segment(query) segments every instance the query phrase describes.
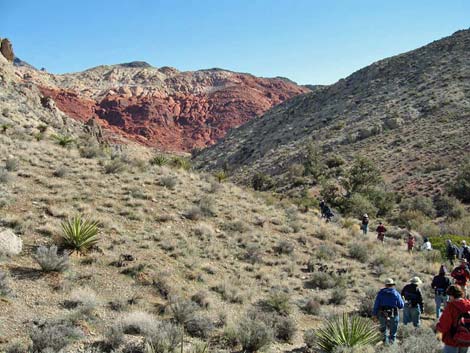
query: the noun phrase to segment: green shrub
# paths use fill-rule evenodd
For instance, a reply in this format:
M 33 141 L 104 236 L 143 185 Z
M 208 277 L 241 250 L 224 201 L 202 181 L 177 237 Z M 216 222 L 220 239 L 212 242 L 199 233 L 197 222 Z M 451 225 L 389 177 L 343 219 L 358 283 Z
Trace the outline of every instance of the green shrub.
M 225 171 L 221 170 L 214 173 L 214 177 L 216 178 L 219 183 L 221 183 L 226 180 L 228 179 L 228 175 Z
M 294 251 L 294 245 L 290 242 L 286 240 L 281 240 L 275 247 L 275 249 L 276 253 L 281 254 L 292 254 Z
M 237 329 L 237 333 L 238 339 L 242 347 L 243 352 L 249 353 L 258 351 L 262 349 L 271 344 L 272 340 L 273 334 L 270 328 L 263 322 L 255 319 L 248 318 L 242 320 L 239 324 Z
M 309 285 L 314 288 L 325 289 L 334 288 L 337 284 L 336 276 L 334 276 L 324 272 L 316 272 L 311 275 L 309 282 Z
M 214 325 L 209 317 L 199 314 L 197 314 L 188 319 L 184 324 L 184 327 L 189 335 L 196 337 L 205 339 L 209 337 L 211 333 L 214 329 Z
M 401 201 L 400 206 L 400 211 L 419 211 L 426 216 L 431 218 L 435 216 L 435 212 L 433 203 L 432 199 L 427 197 L 421 196 L 416 196 L 416 197 L 405 199 Z
M 348 247 L 351 258 L 355 259 L 363 263 L 365 263 L 369 258 L 369 250 L 365 244 L 357 243 L 350 243 Z
M 290 294 L 286 291 L 279 289 L 272 289 L 267 298 L 263 301 L 264 306 L 269 310 L 271 310 L 283 315 L 287 315 L 291 310 L 290 299 Z
M 181 327 L 169 322 L 161 322 L 154 326 L 151 332 L 145 335 L 145 343 L 146 347 L 145 352 L 148 353 L 168 353 L 175 352 L 177 348 L 181 341 L 183 335 L 183 331 Z
M 149 163 L 152 165 L 163 166 L 169 164 L 170 160 L 165 156 L 163 155 L 157 155 L 150 159 Z
M 178 182 L 178 178 L 176 176 L 170 175 L 166 175 L 168 176 L 162 176 L 159 181 L 160 185 L 166 187 L 167 189 L 174 190 Z
M 346 313 L 341 316 L 335 317 L 326 321 L 326 324 L 322 328 L 315 330 L 315 345 L 321 351 L 329 353 L 334 352 L 336 347 L 357 347 L 377 344 L 381 339 L 380 332 L 370 319 L 364 318 L 357 316 L 350 316 Z
M 192 301 L 183 299 L 178 297 L 176 298 L 171 298 L 169 305 L 169 310 L 173 317 L 176 322 L 183 325 L 190 320 L 194 318 L 194 315 L 197 310 L 197 305 Z
M 173 157 L 170 162 L 171 166 L 176 168 L 185 170 L 187 171 L 191 169 L 192 167 L 191 162 L 188 158 L 177 156 L 175 157 Z
M 274 327 L 274 334 L 276 339 L 282 342 L 292 342 L 293 339 L 297 331 L 297 327 L 295 322 L 292 318 L 288 317 L 279 317 L 276 321 Z
M 254 190 L 261 191 L 266 191 L 272 189 L 274 185 L 274 183 L 271 177 L 265 174 L 261 173 L 258 173 L 253 176 L 252 181 L 252 186 Z
M 109 161 L 104 164 L 104 172 L 107 174 L 115 174 L 123 172 L 126 168 L 126 165 L 121 158 L 117 158 Z
M 336 254 L 333 248 L 330 246 L 326 244 L 321 244 L 316 250 L 316 257 L 320 260 L 325 260 L 332 259 Z
M 343 187 L 347 190 L 348 194 L 352 194 L 360 191 L 366 188 L 375 186 L 381 183 L 382 179 L 380 171 L 374 163 L 374 162 L 367 158 L 362 156 L 358 156 L 354 161 L 346 176 L 342 181 Z
M 96 244 L 99 240 L 98 235 L 99 228 L 98 227 L 99 222 L 86 219 L 83 219 L 79 214 L 73 218 L 66 221 L 61 224 L 63 232 L 61 236 L 65 246 L 73 250 L 84 252 L 86 251 Z
M 60 255 L 57 253 L 58 249 L 54 244 L 53 246 L 49 247 L 42 246 L 37 249 L 35 255 L 32 256 L 40 266 L 43 271 L 48 272 L 62 272 L 68 269 L 69 264 L 68 257 L 67 253 Z
M 57 144 L 63 147 L 69 148 L 75 141 L 70 135 L 55 134 L 51 136 Z
M 337 287 L 333 289 L 329 302 L 330 304 L 339 305 L 344 304 L 346 300 L 347 296 L 347 292 L 345 288 Z
M 451 196 L 439 195 L 433 199 L 435 210 L 438 217 L 446 217 L 459 219 L 462 218 L 465 213 L 465 208 L 457 198 Z
M 460 172 L 456 179 L 451 187 L 451 191 L 457 198 L 466 203 L 470 203 L 470 160 L 468 160 L 459 168 Z
M 365 195 L 357 193 L 353 193 L 350 198 L 346 200 L 344 205 L 346 213 L 356 218 L 361 218 L 364 213 L 367 213 L 370 217 L 374 217 L 377 215 L 378 211 L 374 205 Z
M 429 239 L 432 245 L 433 249 L 439 251 L 441 254 L 442 258 L 446 259 L 446 240 L 449 239 L 455 244 L 460 245 L 462 240 L 464 240 L 468 243 L 470 243 L 470 237 L 457 235 L 442 235 L 444 236 L 429 237 Z M 432 257 L 437 256 L 434 254 L 428 255 Z

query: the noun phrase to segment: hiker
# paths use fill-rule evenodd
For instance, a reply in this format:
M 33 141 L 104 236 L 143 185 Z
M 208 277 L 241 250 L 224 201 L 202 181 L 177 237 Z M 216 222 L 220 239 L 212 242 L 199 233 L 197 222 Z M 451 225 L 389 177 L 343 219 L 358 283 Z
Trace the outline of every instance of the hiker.
M 387 230 L 383 224 L 384 223 L 380 222 L 378 227 L 376 229 L 377 235 L 377 239 L 383 243 L 384 241 L 385 233 Z
M 422 294 L 419 286 L 422 282 L 419 277 L 413 277 L 407 285 L 403 288 L 401 293 L 403 297 L 405 302 L 403 314 L 403 324 L 406 325 L 411 322 L 414 327 L 419 327 L 421 322 L 420 323 L 421 316 L 424 307 L 423 302 Z
M 361 228 L 363 232 L 364 235 L 367 235 L 368 232 L 369 218 L 367 214 L 364 214 L 362 218 Z
M 432 250 L 432 246 L 431 243 L 427 237 L 424 237 L 423 239 L 423 243 L 421 247 L 421 251 L 430 251 Z
M 451 273 L 451 277 L 455 279 L 455 284 L 461 286 L 466 296 L 466 285 L 468 280 L 469 282 L 470 278 L 470 272 L 467 266 L 467 262 L 465 259 L 461 259 L 461 261 L 460 265 L 455 268 Z
M 450 239 L 447 239 L 446 242 L 446 256 L 448 260 L 452 266 L 454 265 L 454 261 L 458 255 L 459 253 L 459 252 L 458 248 L 454 245 Z
M 434 289 L 435 294 L 436 314 L 436 318 L 439 318 L 441 314 L 441 309 L 442 305 L 445 307 L 447 303 L 448 299 L 446 292 L 451 283 L 450 279 L 446 275 L 446 269 L 445 265 L 441 265 L 439 270 L 439 274 L 434 277 L 431 284 L 432 289 Z
M 320 202 L 319 206 L 320 208 L 321 214 L 321 218 L 325 218 L 325 207 L 327 207 L 327 206 L 324 200 L 322 199 Z
M 460 253 L 460 258 L 462 259 L 466 259 L 467 263 L 469 263 L 470 261 L 470 247 L 467 245 L 465 240 L 462 240 L 462 245 Z
M 331 210 L 329 206 L 327 205 L 326 204 L 324 209 L 325 213 L 326 223 L 327 223 L 331 221 L 331 219 L 334 215 Z
M 384 344 L 391 344 L 395 342 L 397 332 L 399 323 L 399 311 L 397 310 L 404 308 L 404 302 L 399 292 L 394 288 L 395 284 L 394 279 L 389 278 L 384 281 L 385 288 L 382 288 L 378 293 L 375 300 L 373 310 L 373 316 L 379 320 L 380 326 L 380 331 L 383 335 L 383 340 Z M 387 328 L 389 332 L 387 336 Z
M 450 285 L 446 292 L 449 297 L 449 302 L 443 311 L 436 328 L 438 339 L 442 340 L 444 344 L 443 353 L 467 353 L 470 342 L 470 301 L 464 298 L 464 291 L 459 285 Z
M 410 254 L 412 254 L 414 248 L 416 243 L 416 240 L 414 236 L 410 233 L 409 233 L 407 241 L 406 240 L 407 245 L 407 249 Z

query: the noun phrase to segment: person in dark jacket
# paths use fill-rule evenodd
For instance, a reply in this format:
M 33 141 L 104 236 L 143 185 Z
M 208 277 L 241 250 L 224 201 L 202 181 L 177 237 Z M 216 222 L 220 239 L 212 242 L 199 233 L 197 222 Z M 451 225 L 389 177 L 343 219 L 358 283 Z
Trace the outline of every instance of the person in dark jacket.
M 447 269 L 442 264 L 439 270 L 439 274 L 434 277 L 432 281 L 431 286 L 435 293 L 436 317 L 439 318 L 442 310 L 442 306 L 446 306 L 448 299 L 448 297 L 446 293 L 447 289 L 451 284 L 450 279 L 446 275 Z
M 468 349 L 468 345 L 459 343 L 455 339 L 455 324 L 461 314 L 470 311 L 470 300 L 464 298 L 464 291 L 459 285 L 451 285 L 446 292 L 449 297 L 449 302 L 443 311 L 438 323 L 437 322 L 436 330 L 438 334 L 438 338 L 442 340 L 444 344 L 443 353 L 467 353 Z
M 375 300 L 373 310 L 373 316 L 377 318 L 380 324 L 380 331 L 383 335 L 383 340 L 384 344 L 391 344 L 395 342 L 397 332 L 399 323 L 399 309 L 404 308 L 404 302 L 399 292 L 394 288 L 395 284 L 394 280 L 390 278 L 385 280 L 385 288 L 382 288 L 378 293 Z M 387 336 L 387 330 L 388 329 L 389 333 Z
M 322 199 L 319 204 L 320 209 L 321 213 L 321 218 L 324 218 L 325 216 L 325 207 L 327 207 L 327 206 L 324 200 Z
M 413 323 L 414 327 L 419 327 L 421 322 L 420 321 L 421 315 L 423 311 L 423 300 L 421 291 L 419 286 L 423 282 L 417 277 L 413 277 L 407 285 L 403 288 L 401 293 L 403 297 L 405 302 L 403 314 L 403 324 Z
M 449 239 L 447 240 L 446 241 L 446 256 L 448 260 L 452 266 L 454 265 L 454 261 L 459 254 L 459 249 L 454 245 L 450 239 Z
M 364 214 L 362 218 L 361 227 L 362 230 L 364 235 L 367 235 L 368 232 L 369 218 L 367 214 Z
M 383 243 L 384 241 L 385 233 L 387 230 L 383 224 L 384 223 L 380 222 L 378 227 L 376 229 L 377 235 L 377 239 Z
M 465 259 L 467 262 L 468 264 L 470 261 L 470 247 L 467 245 L 465 240 L 462 240 L 462 244 L 460 253 L 460 257 L 461 259 Z

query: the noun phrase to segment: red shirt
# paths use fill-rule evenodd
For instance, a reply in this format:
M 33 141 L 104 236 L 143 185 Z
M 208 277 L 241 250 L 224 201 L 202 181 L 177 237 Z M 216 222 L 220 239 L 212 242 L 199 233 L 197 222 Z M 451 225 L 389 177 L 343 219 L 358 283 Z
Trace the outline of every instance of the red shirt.
M 468 280 L 469 282 L 470 278 L 470 273 L 465 266 L 460 265 L 453 270 L 451 274 L 451 277 L 453 277 L 458 285 L 463 286 L 465 287 Z
M 450 332 L 452 327 L 455 326 L 458 316 L 463 312 L 470 311 L 470 300 L 464 299 L 460 299 L 448 303 L 445 308 L 435 329 L 443 334 L 443 341 L 446 345 L 456 347 L 464 347 L 459 345 L 454 341 Z

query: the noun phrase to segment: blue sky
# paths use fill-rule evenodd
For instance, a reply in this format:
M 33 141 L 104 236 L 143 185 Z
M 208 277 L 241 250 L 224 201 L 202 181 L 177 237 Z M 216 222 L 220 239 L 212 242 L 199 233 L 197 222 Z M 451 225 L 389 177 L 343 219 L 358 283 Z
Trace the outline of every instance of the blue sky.
M 377 60 L 416 48 L 470 26 L 470 0 L 321 0 L 112 0 L 41 0 L 0 0 L 0 37 L 7 37 L 12 40 L 17 56 L 40 68 L 45 67 L 49 72 L 58 73 L 79 71 L 98 65 L 143 60 L 155 66 L 173 66 L 183 71 L 217 67 L 264 76 L 285 76 L 300 83 L 325 84 L 332 83 Z

